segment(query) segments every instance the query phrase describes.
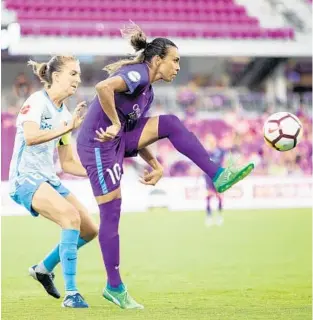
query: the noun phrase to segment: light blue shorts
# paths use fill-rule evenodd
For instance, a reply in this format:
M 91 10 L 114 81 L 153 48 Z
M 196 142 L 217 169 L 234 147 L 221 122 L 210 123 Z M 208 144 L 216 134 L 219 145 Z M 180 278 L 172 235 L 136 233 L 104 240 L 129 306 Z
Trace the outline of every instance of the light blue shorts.
M 13 200 L 17 203 L 25 207 L 32 215 L 36 217 L 39 215 L 32 207 L 32 200 L 35 193 L 39 187 L 42 183 L 46 182 L 52 186 L 61 196 L 65 197 L 69 195 L 70 191 L 60 183 L 60 185 L 56 186 L 53 185 L 48 181 L 45 178 L 36 176 L 36 179 L 33 175 L 29 175 L 24 178 L 22 183 L 18 184 L 15 193 L 10 195 Z

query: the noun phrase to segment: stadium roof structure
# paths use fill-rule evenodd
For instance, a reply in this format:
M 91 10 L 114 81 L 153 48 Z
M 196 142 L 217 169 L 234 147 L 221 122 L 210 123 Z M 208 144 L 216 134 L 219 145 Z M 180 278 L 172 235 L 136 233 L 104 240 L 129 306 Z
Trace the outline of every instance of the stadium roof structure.
M 171 38 L 178 46 L 181 56 L 243 56 L 266 57 L 276 56 L 277 57 L 305 57 L 312 56 L 312 39 L 310 36 L 307 41 L 283 40 L 276 39 L 274 40 L 249 40 L 209 39 L 193 39 Z M 65 53 L 79 55 L 100 55 L 111 56 L 132 54 L 133 53 L 131 48 L 124 39 L 104 37 L 92 37 L 88 38 L 82 37 L 56 37 L 34 36 L 21 37 L 18 41 L 11 43 L 9 50 L 11 55 L 58 54 Z

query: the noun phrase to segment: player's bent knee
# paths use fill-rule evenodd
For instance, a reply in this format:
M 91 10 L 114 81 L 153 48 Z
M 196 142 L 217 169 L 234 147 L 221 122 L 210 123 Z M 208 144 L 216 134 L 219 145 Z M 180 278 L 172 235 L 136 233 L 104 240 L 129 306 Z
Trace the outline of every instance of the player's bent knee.
M 98 231 L 99 229 L 97 225 L 91 220 L 84 224 L 82 220 L 81 225 L 81 237 L 87 241 L 91 241 L 92 240 L 98 236 Z
M 80 235 L 80 237 L 84 239 L 84 240 L 88 242 L 94 239 L 98 236 L 98 228 L 94 227 L 93 227 L 86 230 L 81 230 Z
M 63 209 L 61 213 L 60 214 L 61 218 L 60 219 L 60 226 L 64 229 L 73 229 L 80 230 L 81 220 L 79 213 L 74 207 L 70 206 L 68 207 Z
M 180 120 L 176 115 L 172 114 L 168 114 L 166 115 L 162 115 L 158 118 L 160 118 L 159 121 L 165 122 L 171 125 L 180 124 L 181 124 L 181 121 Z
M 167 114 L 169 115 L 163 115 L 159 116 L 159 137 L 161 138 L 168 137 L 173 130 L 173 129 L 177 128 L 181 128 L 183 125 L 181 121 L 176 115 L 172 114 Z M 162 127 L 162 130 L 160 130 L 160 127 Z

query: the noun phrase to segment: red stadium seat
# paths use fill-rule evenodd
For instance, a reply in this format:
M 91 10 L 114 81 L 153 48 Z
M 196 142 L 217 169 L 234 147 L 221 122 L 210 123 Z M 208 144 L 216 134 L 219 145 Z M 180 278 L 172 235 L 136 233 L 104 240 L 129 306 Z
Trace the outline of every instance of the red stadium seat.
M 250 17 L 243 6 L 237 4 L 232 0 L 135 0 L 131 1 L 125 0 L 60 0 L 56 1 L 36 0 L 4 0 L 6 7 L 17 12 L 18 21 L 21 23 L 22 35 L 40 34 L 51 35 L 72 35 L 97 36 L 106 35 L 120 37 L 118 26 L 131 19 L 139 23 L 144 23 L 147 34 L 151 36 L 164 36 L 173 35 L 185 38 L 203 37 L 208 38 L 249 38 L 294 39 L 294 31 L 289 28 L 266 29 L 260 27 L 258 19 L 254 17 Z M 95 22 L 105 23 L 109 26 L 101 29 L 97 28 Z M 165 23 L 167 28 L 162 30 Z M 50 22 L 48 27 L 46 20 Z

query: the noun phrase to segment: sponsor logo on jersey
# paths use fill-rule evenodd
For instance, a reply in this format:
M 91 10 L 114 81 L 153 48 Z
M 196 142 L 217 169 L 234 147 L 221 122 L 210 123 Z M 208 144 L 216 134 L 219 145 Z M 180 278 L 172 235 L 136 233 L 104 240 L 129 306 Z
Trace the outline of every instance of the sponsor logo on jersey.
M 133 121 L 139 119 L 141 115 L 141 113 L 140 106 L 138 104 L 134 104 L 133 107 L 133 112 L 132 112 L 128 114 L 127 115 L 129 119 Z
M 45 129 L 50 129 L 51 130 L 52 129 L 52 125 L 45 121 L 42 121 L 40 127 L 40 129 L 44 130 Z
M 20 111 L 21 114 L 27 114 L 28 113 L 30 109 L 30 105 L 26 105 L 22 107 Z

